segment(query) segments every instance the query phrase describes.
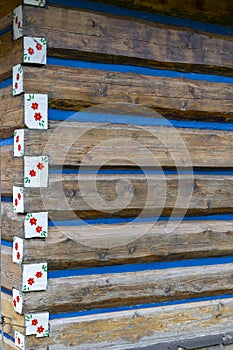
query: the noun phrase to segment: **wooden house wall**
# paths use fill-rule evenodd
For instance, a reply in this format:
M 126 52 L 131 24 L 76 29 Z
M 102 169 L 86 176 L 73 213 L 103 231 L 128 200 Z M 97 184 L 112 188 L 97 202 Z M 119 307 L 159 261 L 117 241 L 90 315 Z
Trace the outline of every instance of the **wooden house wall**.
M 1 263 L 2 308 L 4 349 L 22 349 L 18 334 L 23 337 L 25 350 L 70 350 L 185 349 L 199 349 L 204 350 L 231 349 L 233 341 L 232 325 L 233 305 L 233 228 L 232 224 L 233 192 L 233 133 L 233 76 L 232 1 L 188 1 L 184 8 L 179 1 L 71 1 L 49 0 L 45 6 L 39 1 L 23 6 L 22 33 L 24 37 L 46 38 L 46 63 L 34 64 L 29 61 L 23 37 L 13 40 L 12 23 L 12 12 L 22 1 L 1 1 L 0 36 L 0 70 L 1 224 L 2 230 Z M 28 127 L 25 118 L 26 103 L 25 95 L 43 94 L 48 96 L 48 129 L 39 130 Z M 27 186 L 24 171 L 26 162 L 34 157 L 49 157 L 48 186 L 39 189 Z M 34 264 L 42 264 L 47 273 L 46 286 L 34 291 L 24 290 L 24 275 L 27 268 Z M 97 177 L 98 194 L 91 195 L 92 206 L 82 197 L 81 190 L 88 194 L 92 193 L 94 174 L 88 168 L 82 175 L 77 171 L 89 149 L 93 149 L 92 158 L 86 158 L 84 166 L 101 167 L 106 157 L 117 149 L 118 158 L 113 157 Z M 48 212 L 48 236 L 31 238 L 26 235 L 26 220 L 38 212 Z M 43 337 L 27 334 L 27 316 L 49 313 L 49 332 Z M 17 93 L 12 68 L 20 63 L 23 67 L 23 92 Z M 133 196 L 124 210 L 114 201 L 118 182 L 123 181 L 119 191 L 120 197 L 128 201 L 129 181 L 133 189 Z M 14 212 L 13 187 L 22 188 L 24 204 L 19 212 Z M 167 230 L 168 217 L 173 213 L 176 218 L 186 214 L 174 231 Z M 24 137 L 20 146 L 25 150 L 21 157 L 14 155 L 16 144 L 15 130 Z M 12 261 L 16 242 L 22 242 L 23 261 Z M 23 301 L 20 312 L 15 308 L 13 290 L 20 291 Z M 160 170 L 151 166 L 151 159 L 145 155 L 145 149 L 159 160 Z M 149 171 L 146 177 L 132 162 L 132 158 Z M 142 148 L 137 148 L 120 140 L 131 140 L 140 144 Z M 107 241 L 118 237 L 118 245 L 107 247 Z M 99 195 L 109 201 L 108 208 L 100 204 Z M 164 175 L 166 180 L 166 198 L 162 203 Z M 137 223 L 132 221 L 143 209 L 144 214 Z M 188 208 L 187 203 L 191 183 L 192 191 Z M 181 187 L 181 201 L 175 203 Z M 160 220 L 154 225 L 155 217 L 161 214 Z M 135 232 L 139 232 L 137 239 L 131 240 Z M 63 186 L 63 197 L 58 190 Z M 150 200 L 146 205 L 149 188 Z M 166 145 L 175 159 L 167 152 Z M 59 171 L 63 168 L 62 180 Z M 78 137 L 78 141 L 69 142 Z

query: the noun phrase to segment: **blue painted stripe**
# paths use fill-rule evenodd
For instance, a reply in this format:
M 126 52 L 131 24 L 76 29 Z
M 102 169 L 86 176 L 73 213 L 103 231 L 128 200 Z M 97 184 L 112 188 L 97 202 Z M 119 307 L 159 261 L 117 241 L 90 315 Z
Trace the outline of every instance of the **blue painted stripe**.
M 188 79 L 201 81 L 200 80 L 217 83 L 233 84 L 233 78 L 224 76 L 207 74 L 192 73 L 188 73 L 176 71 L 157 69 L 150 68 L 137 66 L 127 65 L 113 64 L 105 63 L 87 62 L 89 61 L 72 60 L 48 57 L 47 62 L 48 64 L 55 65 L 71 67 L 83 69 L 91 69 L 105 71 L 109 71 L 123 73 L 130 73 L 141 74 L 151 76 Z
M 11 247 L 12 249 L 13 245 L 13 242 L 4 240 L 1 240 L 1 244 L 4 246 Z
M 161 216 L 159 217 L 147 217 L 137 218 L 133 217 L 125 218 L 111 218 L 103 217 L 95 219 L 76 220 L 56 221 L 49 221 L 48 225 L 51 227 L 54 226 L 81 226 L 86 225 L 109 224 L 122 224 L 131 222 L 136 223 L 141 223 L 161 221 L 166 221 L 170 220 L 177 221 L 205 221 L 210 220 L 227 221 L 233 221 L 233 214 L 215 214 L 213 215 L 194 216 L 176 217 Z
M 233 131 L 233 123 L 206 122 L 185 120 L 174 120 L 163 118 L 158 118 L 124 115 L 110 114 L 96 113 L 84 112 L 66 111 L 62 111 L 53 109 L 49 109 L 49 120 L 67 121 L 74 122 L 74 121 L 79 122 L 109 123 L 120 124 L 124 125 L 129 124 L 140 126 L 160 126 L 171 127 L 196 129 L 213 130 L 222 130 Z
M 102 4 L 91 1 L 81 0 L 47 0 L 48 5 L 61 5 L 61 6 L 77 8 L 95 11 L 127 17 L 132 17 L 154 22 L 165 24 L 185 27 L 207 32 L 225 35 L 233 35 L 233 27 L 229 26 L 225 26 L 201 22 L 182 18 L 156 14 L 143 11 L 133 10 L 125 8 L 121 8 L 116 6 Z
M 12 78 L 7 79 L 2 81 L 0 81 L 0 89 L 5 88 L 11 86 L 12 86 Z
M 11 202 L 12 204 L 13 200 L 12 196 L 6 197 L 8 196 L 2 196 L 1 199 L 2 202 Z
M 2 146 L 6 146 L 14 144 L 14 138 L 12 137 L 13 138 L 0 139 L 0 148 Z
M 50 314 L 49 319 L 53 320 L 61 318 L 68 318 L 77 317 L 107 313 L 123 311 L 127 311 L 152 308 L 164 306 L 175 305 L 186 304 L 190 303 L 207 301 L 233 298 L 233 294 L 224 294 L 226 295 L 213 296 L 198 298 L 193 298 L 177 300 L 170 301 L 164 302 L 159 302 L 151 304 L 145 304 L 129 306 L 110 308 L 95 309 L 75 312 L 63 313 L 54 314 Z
M 13 342 L 15 342 L 15 339 L 6 333 L 5 332 L 3 333 L 4 337 Z M 2 334 L 2 332 L 0 329 L 0 334 Z
M 1 287 L 1 292 L 2 292 L 8 295 L 12 296 L 12 291 L 5 289 L 7 288 Z
M 100 267 L 83 268 L 63 270 L 49 271 L 48 274 L 48 278 L 57 278 L 77 276 L 82 276 L 100 274 L 106 274 L 127 273 L 144 271 L 159 270 L 178 268 L 184 267 L 201 266 L 208 266 L 220 264 L 228 264 L 233 263 L 233 256 L 223 256 L 225 257 L 220 257 L 197 259 L 190 259 L 180 260 L 165 262 L 155 262 L 134 264 L 116 265 Z
M 12 24 L 10 25 L 5 28 L 1 30 L 0 31 L 0 36 L 1 36 L 7 33 L 13 29 L 12 26 Z

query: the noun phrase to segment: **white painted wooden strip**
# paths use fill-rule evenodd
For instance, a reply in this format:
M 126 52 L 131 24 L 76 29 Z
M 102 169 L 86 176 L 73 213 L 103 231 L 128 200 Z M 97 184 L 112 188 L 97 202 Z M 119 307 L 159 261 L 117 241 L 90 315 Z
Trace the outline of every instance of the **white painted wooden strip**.
M 48 235 L 48 212 L 40 212 L 36 213 L 29 213 L 25 216 L 24 227 L 24 235 L 26 239 L 31 238 L 46 238 Z
M 19 349 L 26 350 L 25 346 L 26 344 L 26 337 L 24 335 L 17 331 L 15 331 L 15 344 Z
M 21 5 L 19 6 L 13 10 L 13 36 L 14 40 L 16 40 L 21 37 L 23 36 L 23 10 Z
M 12 302 L 13 308 L 17 313 L 22 314 L 23 308 L 23 295 L 22 291 L 16 290 L 18 289 L 13 288 L 12 291 Z
M 24 213 L 24 188 L 22 187 L 17 186 L 13 186 L 13 211 L 17 213 Z
M 24 154 L 24 129 L 18 129 L 14 131 L 14 157 L 22 157 Z
M 30 93 L 32 94 L 24 94 L 24 122 L 26 126 L 30 129 L 48 129 L 48 95 L 44 94 L 36 94 Z
M 24 4 L 29 5 L 40 7 L 44 7 L 46 4 L 46 0 L 24 0 Z
M 24 240 L 21 238 L 15 236 L 13 239 L 12 259 L 13 262 L 18 264 L 22 264 L 23 260 L 24 246 Z
M 37 313 L 29 314 L 25 314 L 25 319 L 26 335 L 36 335 L 36 338 L 49 336 L 49 314 L 48 312 L 44 312 L 42 313 Z
M 19 64 L 14 66 L 13 65 L 13 70 L 12 74 L 13 78 L 13 91 L 12 89 L 13 96 L 15 96 L 21 94 L 23 91 L 23 68 L 21 64 Z
M 47 49 L 46 38 L 36 37 L 24 37 L 23 40 L 24 53 L 23 57 L 23 61 L 24 63 L 33 64 L 46 64 L 47 60 Z
M 35 157 L 25 156 L 24 159 L 24 186 L 27 187 L 48 187 L 48 157 L 46 156 L 39 156 Z
M 26 292 L 46 290 L 47 286 L 47 264 L 46 262 L 44 263 L 32 264 L 28 264 L 22 265 L 23 269 L 23 275 L 22 279 L 23 279 L 22 287 L 22 291 Z

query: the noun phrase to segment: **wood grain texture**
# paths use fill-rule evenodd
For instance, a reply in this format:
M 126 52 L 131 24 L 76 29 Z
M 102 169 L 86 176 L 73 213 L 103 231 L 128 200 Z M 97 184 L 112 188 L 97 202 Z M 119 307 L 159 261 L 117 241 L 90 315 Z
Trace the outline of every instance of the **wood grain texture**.
M 138 271 L 123 273 L 110 273 L 102 275 L 73 276 L 71 277 L 49 279 L 47 290 L 39 293 L 25 293 L 24 298 L 24 313 L 31 312 L 37 312 L 46 310 L 52 313 L 67 312 L 72 312 L 80 310 L 88 310 L 92 309 L 134 305 L 143 303 L 147 304 L 164 301 L 216 295 L 231 294 L 233 290 L 232 283 L 233 264 L 222 264 L 224 265 L 199 266 L 180 268 L 175 268 L 163 270 Z
M 111 313 L 99 314 L 97 319 L 96 315 L 50 320 L 50 338 L 38 339 L 30 337 L 27 344 L 36 350 L 40 350 L 40 345 L 49 346 L 49 350 L 56 350 L 59 345 L 59 350 L 66 350 L 70 349 L 81 350 L 89 349 L 102 350 L 102 349 L 121 350 L 140 347 L 167 342 L 194 338 L 200 336 L 231 332 L 233 319 L 233 303 L 232 299 L 227 299 L 223 300 L 202 302 L 154 308 Z
M 232 22 L 233 6 L 232 2 L 228 0 L 224 0 L 220 2 L 217 0 L 204 0 L 206 1 L 189 0 L 185 2 L 185 7 L 182 0 L 161 0 L 157 1 L 151 0 L 131 0 L 127 1 L 121 0 L 95 0 L 95 2 L 105 3 L 103 4 L 118 6 L 127 8 L 135 10 L 139 10 L 146 11 L 152 13 L 173 16 L 205 22 L 232 26 Z
M 92 105 L 94 104 L 119 102 L 122 103 L 133 103 L 153 108 L 168 108 L 174 110 L 207 112 L 212 113 L 232 113 L 232 106 L 233 88 L 231 84 L 215 83 L 178 78 L 159 77 L 130 73 L 122 73 L 107 71 L 100 71 L 92 69 L 83 69 L 51 65 L 44 67 L 24 67 L 24 86 L 25 92 L 46 93 L 55 100 L 62 100 L 70 106 L 74 106 L 80 102 Z
M 99 266 L 129 263 L 137 263 L 157 261 L 167 261 L 175 259 L 183 259 L 198 258 L 229 255 L 233 254 L 232 246 L 233 238 L 233 225 L 231 221 L 186 221 L 180 222 L 175 231 L 167 232 L 167 222 L 163 221 L 157 222 L 150 224 L 146 223 L 130 224 L 126 226 L 117 224 L 113 225 L 108 224 L 102 225 L 95 224 L 91 227 L 87 226 L 59 226 L 49 227 L 49 233 L 47 240 L 36 240 L 32 239 L 24 241 L 24 263 L 48 262 L 48 266 L 50 270 L 65 268 Z M 25 216 L 13 213 L 11 203 L 2 202 L 2 238 L 8 241 L 12 241 L 15 235 L 24 239 L 23 224 Z M 37 251 L 36 257 L 35 250 Z
M 59 8 L 50 6 L 47 10 L 30 7 L 25 7 L 24 12 L 24 34 L 27 36 L 36 36 L 38 32 L 48 40 L 49 55 L 61 57 L 74 58 L 86 58 L 94 54 L 95 60 L 109 61 L 132 64 L 147 65 L 162 68 L 168 68 L 193 71 L 224 72 L 231 76 L 233 66 L 231 58 L 233 50 L 233 42 L 231 37 L 223 37 L 212 34 L 202 33 L 197 33 L 190 29 L 178 27 L 166 26 L 157 23 L 145 22 L 141 20 L 115 16 L 107 14 L 94 13 L 89 11 L 66 8 Z M 66 35 L 65 37 L 60 29 L 62 27 L 66 28 Z M 56 18 L 56 21 L 51 21 L 51 18 Z
M 12 31 L 10 31 L 0 37 L 1 42 L 0 45 L 0 81 L 10 78 L 12 75 L 12 68 L 14 65 L 22 63 L 23 53 L 22 39 L 17 40 L 17 41 L 12 39 Z
M 23 114 L 23 97 L 22 95 L 15 97 L 12 96 L 12 86 L 0 89 L 0 116 L 1 120 L 0 137 L 1 139 L 11 137 L 13 137 L 14 131 L 16 129 L 24 127 Z
M 0 18 L 5 16 L 12 12 L 16 7 L 22 4 L 22 0 L 10 0 L 12 1 L 6 0 L 1 0 L 0 3 Z
M 23 289 L 22 288 L 22 271 L 21 266 L 13 263 L 12 260 L 12 248 L 5 246 L 1 245 L 1 266 L 2 276 L 1 283 L 2 287 L 3 287 L 11 292 L 13 287 L 19 290 Z
M 12 296 L 2 292 L 1 295 L 2 315 L 4 318 L 4 332 L 14 338 L 14 331 L 16 330 L 22 333 L 24 333 L 24 328 L 25 330 L 24 323 L 24 316 L 19 314 L 15 312 L 12 306 Z M 4 338 L 5 343 L 7 339 Z M 12 347 L 13 350 L 16 347 Z M 7 346 L 6 349 L 8 349 Z

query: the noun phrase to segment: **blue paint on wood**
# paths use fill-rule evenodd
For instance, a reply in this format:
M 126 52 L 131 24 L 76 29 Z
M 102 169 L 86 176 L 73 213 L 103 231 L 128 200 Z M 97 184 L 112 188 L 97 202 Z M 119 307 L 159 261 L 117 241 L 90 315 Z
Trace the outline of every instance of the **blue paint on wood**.
M 5 246 L 13 248 L 13 242 L 4 240 L 2 238 L 1 243 L 4 247 Z
M 200 81 L 200 80 L 217 83 L 233 84 L 233 78 L 225 76 L 208 74 L 192 73 L 188 73 L 176 71 L 168 70 L 156 69 L 144 67 L 130 65 L 126 65 L 105 63 L 100 63 L 92 62 L 77 60 L 71 60 L 58 58 L 48 57 L 47 62 L 49 64 L 54 65 L 71 67 L 83 69 L 90 69 L 122 73 L 130 73 L 141 74 L 151 76 L 188 79 Z
M 13 200 L 13 197 L 12 196 L 6 197 L 8 196 L 2 196 L 1 199 L 2 202 L 11 202 L 12 204 Z
M 5 88 L 11 86 L 12 86 L 12 78 L 7 79 L 2 81 L 0 81 L 0 89 Z
M 91 1 L 81 0 L 47 0 L 48 5 L 59 5 L 63 6 L 89 10 L 94 11 L 126 17 L 132 17 L 149 21 L 156 23 L 160 23 L 165 24 L 185 27 L 207 32 L 225 35 L 233 35 L 233 27 L 229 26 L 225 26 L 207 23 L 176 17 L 169 16 L 156 14 L 143 11 L 127 9 L 128 8 L 122 8 L 115 6 L 102 4 Z
M 219 264 L 228 264 L 233 263 L 233 256 L 223 256 L 225 257 L 220 257 L 197 259 L 192 259 L 178 260 L 166 262 L 160 262 L 140 263 L 132 264 L 116 265 L 100 267 L 82 268 L 51 271 L 48 272 L 48 279 L 59 278 L 77 276 L 83 276 L 101 274 L 101 275 L 108 274 L 135 272 L 155 270 L 163 270 L 167 269 L 187 267 L 198 266 L 209 266 Z
M 6 333 L 4 331 L 3 335 L 4 337 L 13 342 L 15 342 L 15 339 Z M 2 332 L 0 329 L 0 334 L 2 334 Z
M 123 311 L 127 311 L 152 308 L 164 306 L 175 305 L 186 304 L 195 302 L 212 301 L 216 300 L 233 298 L 233 294 L 224 294 L 226 295 L 213 296 L 198 298 L 194 298 L 177 300 L 165 302 L 159 302 L 151 304 L 143 304 L 139 305 L 127 306 L 113 308 L 109 308 L 95 309 L 75 312 L 63 313 L 54 314 L 50 314 L 49 319 L 52 320 L 60 318 L 68 318 L 85 316 L 105 313 L 109 313 Z
M 1 292 L 2 292 L 8 295 L 12 296 L 12 291 L 10 290 L 5 289 L 7 288 L 1 287 Z
M 11 145 L 14 144 L 14 138 L 12 137 L 13 138 L 0 139 L 0 147 L 5 146 Z
M 92 113 L 88 112 L 62 111 L 61 110 L 49 109 L 49 120 L 67 121 L 102 123 L 109 123 L 127 125 L 125 124 L 130 124 L 138 126 L 162 126 L 166 127 L 187 128 L 194 129 L 217 130 L 222 130 L 233 131 L 233 123 L 207 122 L 203 122 L 194 120 L 192 121 L 167 119 L 162 117 L 158 118 L 138 116 L 123 115 L 115 114 Z
M 0 36 L 1 36 L 9 32 L 10 31 L 12 31 L 13 27 L 12 28 L 12 24 L 8 26 L 1 30 L 0 31 Z

